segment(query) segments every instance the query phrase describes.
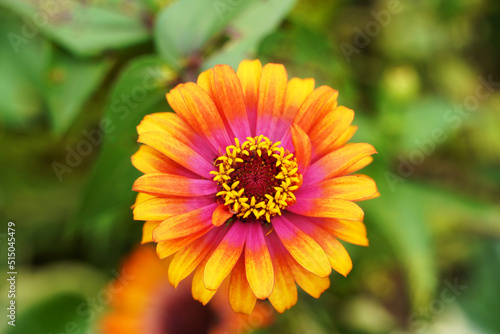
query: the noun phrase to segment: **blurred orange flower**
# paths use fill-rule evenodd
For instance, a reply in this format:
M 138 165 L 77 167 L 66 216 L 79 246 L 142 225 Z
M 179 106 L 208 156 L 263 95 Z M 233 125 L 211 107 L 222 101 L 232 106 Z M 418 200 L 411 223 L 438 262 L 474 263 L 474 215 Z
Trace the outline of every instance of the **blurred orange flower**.
M 143 242 L 156 241 L 158 254 L 162 259 L 174 254 L 167 274 L 174 287 L 194 271 L 193 297 L 204 303 L 208 302 L 225 280 L 229 281 L 229 297 L 233 310 L 251 314 L 257 299 L 269 299 L 277 311 L 283 312 L 297 302 L 296 283 L 317 299 L 329 286 L 331 268 L 346 276 L 352 268 L 351 258 L 338 239 L 360 245 L 368 245 L 362 210 L 355 202 L 378 196 L 375 182 L 364 174 L 351 175 L 371 162 L 375 149 L 367 143 L 347 144 L 357 128 L 350 125 L 355 114 L 352 110 L 337 104 L 338 91 L 326 86 L 316 88 L 313 79 L 288 78 L 284 66 L 277 64 L 262 65 L 256 61 L 242 61 L 236 73 L 230 66 L 219 65 L 200 74 L 197 83 L 180 84 L 167 94 L 167 100 L 176 113 L 159 113 L 146 116 L 138 127 L 139 142 L 144 144 L 132 158 L 133 165 L 145 174 L 134 182 L 133 189 L 140 193 L 134 209 L 134 219 L 145 220 Z
M 238 314 L 232 311 L 227 299 L 227 291 L 214 297 L 212 301 L 205 306 L 192 298 L 189 284 L 184 282 L 174 289 L 168 281 L 167 276 L 168 261 L 159 259 L 155 253 L 155 249 L 148 246 L 141 246 L 127 259 L 123 266 L 121 276 L 109 286 L 111 311 L 102 318 L 101 325 L 101 331 L 105 334 L 215 334 L 237 333 L 241 334 L 249 332 L 257 328 L 268 325 L 272 320 L 274 314 L 272 307 L 262 302 L 258 304 L 251 315 Z

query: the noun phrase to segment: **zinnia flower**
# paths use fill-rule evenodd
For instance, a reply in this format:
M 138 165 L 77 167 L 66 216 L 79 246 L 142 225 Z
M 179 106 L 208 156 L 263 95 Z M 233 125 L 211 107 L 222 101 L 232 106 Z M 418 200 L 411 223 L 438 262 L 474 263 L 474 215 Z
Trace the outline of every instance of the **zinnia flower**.
M 273 315 L 272 307 L 260 302 L 250 316 L 236 313 L 232 311 L 226 296 L 220 295 L 215 296 L 211 302 L 205 306 L 191 297 L 191 290 L 187 281 L 181 283 L 175 290 L 167 279 L 168 262 L 162 261 L 156 256 L 154 248 L 147 246 L 141 246 L 134 251 L 124 264 L 120 276 L 108 286 L 108 294 L 111 298 L 110 303 L 111 309 L 101 320 L 100 325 L 102 334 L 205 334 L 246 333 L 270 323 Z
M 140 193 L 134 212 L 135 220 L 145 220 L 143 242 L 156 241 L 158 255 L 163 258 L 173 255 L 167 276 L 175 287 L 194 270 L 193 297 L 205 304 L 227 278 L 229 282 L 229 298 L 234 311 L 251 313 L 257 299 L 268 299 L 278 312 L 283 312 L 297 302 L 296 282 L 304 291 L 317 298 L 329 287 L 331 268 L 346 276 L 352 268 L 351 259 L 339 239 L 358 245 L 368 245 L 362 209 L 353 202 L 378 196 L 375 182 L 367 176 L 353 173 L 370 163 L 375 150 L 371 145 L 363 143 L 346 144 L 357 129 L 350 125 L 355 114 L 352 110 L 337 104 L 338 91 L 326 86 L 314 89 L 314 80 L 293 78 L 288 81 L 284 66 L 276 64 L 263 65 L 257 60 L 241 62 L 236 73 L 230 66 L 219 65 L 200 74 L 196 83 L 183 83 L 171 90 L 166 96 L 175 113 L 159 113 L 146 116 L 138 127 L 139 142 L 144 144 L 132 158 L 133 163 L 144 175 L 136 180 L 132 189 Z

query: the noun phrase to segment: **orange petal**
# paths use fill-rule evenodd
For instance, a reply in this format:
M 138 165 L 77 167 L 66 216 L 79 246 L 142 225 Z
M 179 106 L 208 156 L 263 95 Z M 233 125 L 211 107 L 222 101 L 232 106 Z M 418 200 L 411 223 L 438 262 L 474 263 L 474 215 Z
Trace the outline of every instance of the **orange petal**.
M 164 126 L 164 123 L 162 119 L 155 116 L 157 115 L 153 114 L 149 114 L 144 117 L 136 128 L 137 129 L 137 133 L 140 134 L 147 132 L 165 132 L 169 130 L 168 128 Z M 181 136 L 184 133 L 180 133 Z M 186 141 L 188 141 L 187 139 L 186 137 Z
M 277 119 L 283 114 L 284 101 L 287 85 L 287 74 L 283 65 L 279 64 L 268 64 L 264 66 L 259 86 L 259 98 L 257 108 L 257 125 L 256 134 L 267 133 L 266 130 L 273 129 L 275 125 L 273 120 Z
M 143 193 L 138 193 L 136 197 L 135 203 L 131 206 L 132 209 L 136 207 L 139 204 L 145 201 L 155 197 L 155 196 Z
M 295 118 L 294 122 L 302 128 L 308 134 L 318 115 L 322 110 L 325 105 L 325 110 L 335 105 L 338 94 L 337 91 L 327 86 L 321 86 L 309 94 L 299 109 Z
M 196 125 L 190 124 L 201 134 L 203 134 L 212 145 L 216 152 L 224 148 L 233 142 L 229 137 L 222 118 L 213 101 L 207 92 L 197 85 L 189 82 L 179 86 L 179 90 L 183 100 L 187 108 L 196 121 Z
M 174 256 L 170 264 L 168 271 L 168 278 L 170 283 L 175 287 L 195 269 L 204 259 L 209 253 L 214 244 L 219 240 L 222 231 L 219 229 L 213 229 L 204 236 L 196 240 L 184 248 L 182 252 L 177 252 Z
M 268 298 L 273 289 L 274 283 L 274 273 L 271 258 L 266 243 L 262 227 L 259 223 L 250 223 L 248 227 L 248 232 L 245 247 L 245 259 L 246 275 L 251 288 L 257 298 L 262 299 Z
M 175 174 L 190 177 L 197 177 L 197 175 L 181 166 L 172 160 L 161 153 L 150 147 L 145 145 L 141 145 L 139 149 L 131 158 L 133 166 L 143 173 L 160 173 Z
M 193 132 L 205 138 L 206 143 L 210 146 L 212 153 L 217 154 L 219 145 L 217 142 L 220 134 L 217 130 L 225 129 L 221 119 L 209 94 L 204 89 L 193 83 L 184 83 L 177 86 L 165 95 L 170 105 L 175 111 L 178 116 L 194 130 Z M 200 113 L 207 114 L 206 117 L 215 122 L 211 128 L 206 119 L 200 119 Z M 193 91 L 200 95 L 193 99 Z
M 337 218 L 349 220 L 357 220 L 359 221 L 363 220 L 364 214 L 363 210 L 355 203 L 341 199 L 319 198 L 297 198 L 297 202 L 287 208 L 291 212 L 310 217 L 314 217 Z
M 380 197 L 380 192 L 379 194 L 378 189 L 373 195 L 360 199 L 359 200 L 359 201 L 363 201 L 371 199 L 374 199 Z
M 213 69 L 209 69 L 200 73 L 197 79 L 197 85 L 199 86 L 207 92 L 211 98 L 215 101 L 215 95 L 213 91 L 212 85 L 211 78 L 213 74 Z
M 249 120 L 250 128 L 252 132 L 252 136 L 256 135 L 255 131 L 256 127 L 257 112 L 257 108 L 259 96 L 259 87 L 262 71 L 262 63 L 258 60 L 243 60 L 239 65 L 237 72 L 237 75 L 240 80 L 245 99 L 245 103 Z
M 251 289 L 246 276 L 245 263 L 243 253 L 237 262 L 234 267 L 231 273 L 229 289 L 229 300 L 232 308 L 234 312 L 240 312 L 246 314 L 251 314 L 254 308 L 257 299 Z
M 157 254 L 159 258 L 163 259 L 173 254 L 182 249 L 204 235 L 213 229 L 213 225 L 210 225 L 192 234 L 183 237 L 167 240 L 160 241 L 157 245 Z
M 273 262 L 273 266 L 275 274 L 275 282 L 273 291 L 269 297 L 269 300 L 275 309 L 280 313 L 282 313 L 291 307 L 296 304 L 298 296 L 297 295 L 297 290 L 293 276 L 285 257 L 284 253 L 288 251 L 280 247 L 280 240 L 276 237 L 276 233 L 270 233 L 268 241 L 268 245 Z
M 201 231 L 211 226 L 213 226 L 211 220 L 213 212 L 218 205 L 215 203 L 204 207 L 171 217 L 163 221 L 153 232 L 153 240 L 156 242 L 184 237 Z
M 355 221 L 338 219 L 326 218 L 322 218 L 318 219 L 314 219 L 315 223 L 319 225 L 330 233 L 336 237 L 348 242 L 354 244 L 362 246 L 368 246 L 369 242 L 367 238 L 367 233 L 365 225 L 362 221 Z
M 234 215 L 230 211 L 229 213 L 228 207 L 223 205 L 220 205 L 214 210 L 212 218 L 212 222 L 214 226 L 218 227 L 222 225 L 229 219 Z
M 151 174 L 146 174 L 138 178 L 133 185 L 132 190 L 152 195 L 161 196 L 196 196 L 211 195 L 217 192 L 217 184 L 211 180 L 194 179 L 176 175 L 157 173 L 149 173 Z
M 113 334 L 117 333 L 126 334 L 130 334 L 140 332 L 142 323 L 139 318 L 123 316 L 123 312 L 117 311 L 113 311 L 104 316 L 98 326 L 98 333 L 107 334 Z
M 350 125 L 347 129 L 333 144 L 332 147 L 332 151 L 340 147 L 345 145 L 354 135 L 358 128 L 358 126 Z
M 178 116 L 180 118 L 199 134 L 202 134 L 200 127 L 196 118 L 191 112 L 187 106 L 183 96 L 182 96 L 180 88 L 186 84 L 180 84 L 166 94 L 167 101 Z M 213 153 L 217 153 L 216 151 Z
M 338 97 L 338 93 L 336 90 L 332 90 L 335 92 L 323 105 L 318 111 L 315 116 L 311 124 L 311 129 L 312 129 L 317 126 L 315 125 L 319 122 L 330 113 L 338 107 L 338 103 L 337 99 Z
M 283 245 L 298 263 L 308 270 L 316 274 L 321 277 L 326 277 L 331 273 L 331 269 L 329 261 L 325 253 L 318 243 L 305 233 L 290 222 L 283 216 L 275 216 L 273 222 L 273 227 L 277 234 Z M 292 220 L 297 216 L 291 216 Z
M 311 159 L 311 143 L 309 138 L 307 134 L 297 125 L 293 125 L 291 129 L 292 131 L 292 140 L 295 150 L 294 154 L 297 160 L 298 165 L 300 173 L 305 173 L 309 167 Z
M 161 113 L 155 113 L 146 115 L 137 127 L 137 131 L 139 135 L 146 132 L 164 132 L 168 133 L 172 135 L 184 143 L 189 143 L 191 139 L 194 135 L 193 129 L 183 120 L 177 114 L 170 112 L 165 112 Z
M 307 270 L 303 267 L 294 259 L 289 255 L 285 254 L 286 259 L 294 279 L 301 288 L 307 293 L 315 298 L 319 298 L 322 293 L 330 287 L 330 281 L 329 277 L 320 277 L 314 274 Z
M 177 114 L 170 112 L 165 112 L 161 113 L 157 113 L 146 115 L 137 128 L 138 134 L 140 135 L 147 132 L 162 132 L 166 135 L 190 147 L 196 147 L 196 151 L 206 159 L 209 161 L 213 160 L 214 153 L 213 151 L 205 139 L 198 135 L 196 131 Z
M 138 142 L 145 144 L 157 150 L 187 169 L 197 174 L 206 178 L 211 178 L 210 171 L 214 171 L 214 167 L 212 163 L 199 153 L 199 151 L 190 146 L 185 144 L 173 137 L 163 132 L 147 132 L 139 135 Z
M 352 261 L 349 255 L 343 245 L 328 232 L 312 222 L 306 219 L 301 219 L 300 221 L 296 220 L 290 220 L 297 228 L 299 228 L 319 244 L 329 259 L 331 267 L 345 277 L 352 270 Z
M 322 234 L 326 237 L 323 239 L 319 238 L 317 239 L 322 247 L 324 248 L 329 258 L 332 268 L 336 271 L 344 276 L 348 275 L 352 269 L 353 264 L 351 259 L 347 251 L 343 245 L 336 239 L 332 237 L 328 234 Z
M 314 89 L 315 84 L 315 80 L 311 78 L 306 79 L 292 78 L 288 83 L 286 92 L 284 108 L 282 117 L 287 120 L 291 123 L 295 118 L 300 107 L 306 98 Z
M 153 230 L 162 222 L 160 221 L 146 221 L 143 225 L 143 231 L 141 243 L 142 244 L 153 242 L 153 236 L 152 238 Z
M 244 246 L 247 234 L 247 226 L 243 223 L 236 221 L 231 227 L 223 239 L 219 244 L 211 256 L 207 263 L 204 274 L 204 280 L 206 288 L 212 290 L 217 290 L 222 282 L 231 271 L 239 258 Z
M 192 294 L 194 299 L 200 301 L 204 306 L 210 301 L 217 291 L 207 289 L 204 284 L 204 273 L 206 265 L 211 255 L 207 255 L 197 268 L 193 277 L 192 284 Z
M 329 113 L 323 118 L 315 124 L 310 133 L 310 137 L 312 145 L 314 148 L 314 155 L 315 159 L 322 156 L 326 153 L 330 152 L 337 139 L 344 134 L 350 125 L 354 117 L 354 111 L 343 106 L 339 106 Z
M 355 201 L 371 197 L 378 191 L 374 180 L 364 175 L 351 175 L 349 176 L 344 176 L 331 179 L 308 186 L 303 186 L 297 191 L 295 195 L 300 198 L 334 198 Z
M 197 209 L 208 205 L 214 202 L 214 198 L 206 196 L 202 197 L 158 197 L 152 198 L 137 205 L 133 211 L 135 220 L 141 220 L 162 221 L 173 216 Z
M 311 165 L 308 171 L 304 176 L 304 185 L 308 185 L 316 183 L 335 176 L 342 175 L 347 169 L 360 160 L 370 155 L 377 153 L 372 145 L 364 143 L 355 143 L 353 144 L 348 144 L 326 155 Z
M 373 160 L 373 158 L 372 156 L 368 156 L 364 158 L 363 158 L 344 170 L 340 175 L 347 175 L 356 172 L 361 169 L 365 167 L 370 164 Z
M 212 84 L 215 91 L 215 97 L 217 104 L 235 137 L 240 138 L 247 138 L 250 134 L 250 126 L 248 120 L 247 112 L 245 104 L 245 100 L 241 84 L 234 70 L 229 65 L 216 65 L 213 71 L 212 80 Z

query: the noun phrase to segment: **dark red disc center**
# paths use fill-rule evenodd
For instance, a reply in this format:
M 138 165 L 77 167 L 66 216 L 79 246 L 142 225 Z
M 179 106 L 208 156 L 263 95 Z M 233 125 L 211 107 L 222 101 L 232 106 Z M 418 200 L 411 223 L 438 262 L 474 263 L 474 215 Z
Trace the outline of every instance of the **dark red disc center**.
M 262 152 L 261 156 L 252 151 L 249 156 L 244 155 L 242 156 L 243 162 L 235 162 L 232 167 L 235 169 L 231 174 L 231 183 L 229 186 L 235 182 L 240 181 L 235 190 L 237 191 L 243 188 L 245 196 L 250 199 L 254 195 L 258 203 L 259 202 L 264 200 L 266 194 L 273 196 L 277 191 L 273 188 L 279 186 L 280 182 L 274 177 L 282 170 L 276 166 L 277 158 L 270 156 L 266 152 Z

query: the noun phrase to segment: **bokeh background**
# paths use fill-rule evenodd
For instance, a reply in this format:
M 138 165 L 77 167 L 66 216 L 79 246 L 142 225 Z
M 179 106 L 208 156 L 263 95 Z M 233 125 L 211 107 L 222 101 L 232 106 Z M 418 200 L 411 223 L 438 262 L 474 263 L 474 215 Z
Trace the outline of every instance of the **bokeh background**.
M 130 208 L 135 196 L 130 187 L 139 173 L 131 166 L 130 157 L 137 148 L 135 127 L 147 113 L 171 110 L 163 96 L 178 82 L 194 80 L 198 72 L 220 62 L 236 66 L 245 57 L 286 64 L 289 76 L 315 77 L 317 86 L 325 84 L 340 90 L 339 102 L 355 110 L 359 129 L 353 141 L 372 143 L 378 151 L 374 163 L 363 171 L 376 179 L 382 197 L 361 204 L 365 212 L 370 247 L 347 246 L 355 265 L 348 278 L 333 273 L 331 287 L 317 300 L 301 292 L 296 306 L 276 318 L 275 324 L 257 333 L 500 333 L 500 49 L 500 2 L 493 0 L 257 0 L 144 0 L 0 0 L 0 203 L 2 271 L 7 273 L 7 222 L 16 222 L 17 308 L 16 329 L 6 324 L 7 288 L 6 279 L 1 280 L 2 317 L 0 331 L 7 333 L 66 333 L 65 324 L 75 320 L 82 332 L 93 333 L 108 304 L 94 302 L 98 293 L 110 281 L 122 261 L 141 240 L 141 223 L 133 221 Z M 83 302 L 92 312 L 75 312 Z

